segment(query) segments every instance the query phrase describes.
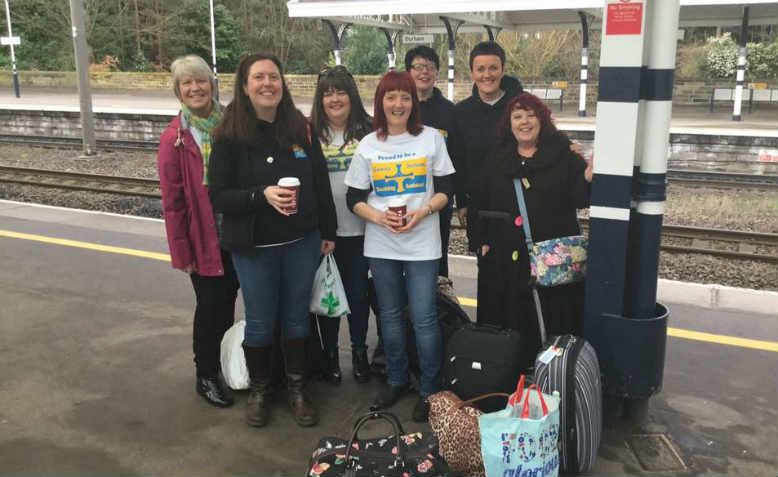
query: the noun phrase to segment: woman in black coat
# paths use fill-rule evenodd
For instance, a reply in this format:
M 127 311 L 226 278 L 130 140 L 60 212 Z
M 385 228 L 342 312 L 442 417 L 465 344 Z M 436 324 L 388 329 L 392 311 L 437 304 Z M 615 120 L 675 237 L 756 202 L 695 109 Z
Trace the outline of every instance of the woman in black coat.
M 537 242 L 581 233 L 575 210 L 588 207 L 592 165 L 570 149 L 570 140 L 553 125 L 549 108 L 537 97 L 529 93 L 521 93 L 509 103 L 499 125 L 495 153 L 482 171 L 479 203 L 481 233 L 479 253 L 483 256 L 482 266 L 487 266 L 485 296 L 479 296 L 478 323 L 490 323 L 518 330 L 539 348 L 540 344 L 538 325 L 531 292 L 529 258 L 513 180 L 518 177 L 522 184 L 533 241 Z M 546 327 L 550 334 L 580 332 L 584 297 L 584 283 L 579 283 L 539 289 Z

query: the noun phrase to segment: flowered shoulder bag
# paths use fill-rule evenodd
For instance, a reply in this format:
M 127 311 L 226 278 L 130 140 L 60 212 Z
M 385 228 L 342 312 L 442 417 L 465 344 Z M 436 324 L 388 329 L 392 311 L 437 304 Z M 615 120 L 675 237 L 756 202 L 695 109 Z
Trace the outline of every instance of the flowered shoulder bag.
M 575 282 L 585 279 L 588 240 L 582 235 L 577 235 L 555 238 L 535 243 L 532 239 L 529 221 L 520 180 L 517 177 L 514 181 L 514 187 L 523 220 L 522 224 L 530 260 L 531 274 L 538 286 L 551 287 Z
M 406 434 L 395 414 L 383 411 L 375 411 L 367 414 L 358 419 L 348 440 L 335 437 L 326 437 L 321 439 L 311 457 L 306 475 L 310 477 L 328 477 L 332 476 L 357 477 L 427 477 L 448 475 L 448 467 L 438 452 L 438 441 L 432 433 L 426 435 L 420 432 Z M 390 423 L 394 431 L 392 435 L 386 437 L 362 440 L 357 436 L 360 430 L 367 422 L 380 419 Z

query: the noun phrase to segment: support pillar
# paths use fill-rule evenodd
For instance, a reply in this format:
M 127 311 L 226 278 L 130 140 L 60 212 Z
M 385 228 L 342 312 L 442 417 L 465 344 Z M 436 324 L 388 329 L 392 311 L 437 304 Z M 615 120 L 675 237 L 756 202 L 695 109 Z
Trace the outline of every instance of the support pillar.
M 489 39 L 489 41 L 496 41 L 496 39 L 502 29 L 503 28 L 497 27 L 493 27 L 488 25 L 484 25 L 485 30 L 486 29 Z
M 580 18 L 582 30 L 582 51 L 580 77 L 579 104 L 578 117 L 586 117 L 586 99 L 588 79 L 588 57 L 589 37 L 588 24 L 585 12 L 581 11 L 577 11 Z
M 336 65 L 342 65 L 341 46 L 343 36 L 351 24 L 347 23 L 341 24 L 336 28 L 334 24 L 329 20 L 323 19 L 322 22 L 327 26 L 330 31 L 333 38 L 334 45 L 333 52 L 335 60 Z
M 83 145 L 83 152 L 86 157 L 97 153 L 89 73 L 88 68 L 88 50 L 86 40 L 85 16 L 83 0 L 70 0 L 71 17 L 74 48 L 80 109 Z
M 749 7 L 743 7 L 743 15 L 741 29 L 739 54 L 737 63 L 736 84 L 732 121 L 741 121 L 741 116 L 745 70 L 747 53 L 747 36 L 749 16 Z
M 389 30 L 385 28 L 381 28 L 381 30 L 384 34 L 386 38 L 387 42 L 387 50 L 388 66 L 388 70 L 391 71 L 395 70 L 396 66 L 396 55 L 394 45 L 399 31 L 395 31 L 393 34 L 389 32 Z
M 14 44 L 10 43 L 9 45 L 11 58 L 14 92 L 16 98 L 20 98 L 20 88 L 17 68 L 15 55 Z M 7 23 L 8 33 L 8 37 L 9 39 L 13 38 L 11 21 L 9 4 L 8 0 L 5 0 L 6 19 Z
M 448 82 L 447 97 L 450 101 L 454 102 L 454 76 L 455 60 L 456 40 L 456 36 L 458 29 L 464 22 L 462 21 L 456 21 L 455 25 L 452 27 L 450 18 L 445 17 L 440 17 L 446 27 L 448 42 Z

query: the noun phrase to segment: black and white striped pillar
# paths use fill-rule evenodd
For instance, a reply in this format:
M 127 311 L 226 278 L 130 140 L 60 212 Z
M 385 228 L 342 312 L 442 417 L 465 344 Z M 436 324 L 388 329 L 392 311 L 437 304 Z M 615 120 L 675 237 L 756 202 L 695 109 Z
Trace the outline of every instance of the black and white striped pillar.
M 580 77 L 579 105 L 578 116 L 581 117 L 586 117 L 586 99 L 588 79 L 588 57 L 589 37 L 588 24 L 585 13 L 581 11 L 578 12 L 581 21 L 582 31 L 582 51 Z
M 396 66 L 396 57 L 394 45 L 394 39 L 392 35 L 387 28 L 381 28 L 381 29 L 385 36 L 387 41 L 387 52 L 388 66 L 388 70 L 391 71 L 395 70 Z
M 743 7 L 743 16 L 741 29 L 739 55 L 737 63 L 736 82 L 735 94 L 733 110 L 733 121 L 741 121 L 741 115 L 745 72 L 747 52 L 747 37 L 749 14 L 749 7 Z
M 350 24 L 346 23 L 340 25 L 336 28 L 332 21 L 325 19 L 321 20 L 328 28 L 333 38 L 334 45 L 333 49 L 333 53 L 335 60 L 336 65 L 341 65 L 342 61 L 341 48 L 342 38 L 348 28 L 349 28 Z
M 448 68 L 447 97 L 450 101 L 454 102 L 454 75 L 455 61 L 456 39 L 456 35 L 459 27 L 463 22 L 459 21 L 452 27 L 450 19 L 445 17 L 440 17 L 445 26 L 447 31 L 448 47 Z
M 584 327 L 584 335 L 601 354 L 610 344 L 602 342 L 601 319 L 603 314 L 621 316 L 623 312 L 628 232 L 632 194 L 633 167 L 638 153 L 639 109 L 645 30 L 645 0 L 638 0 L 627 3 L 617 0 L 607 0 L 604 6 L 594 153 L 594 177 L 592 183 Z
M 667 159 L 669 143 L 669 133 L 672 110 L 672 99 L 677 40 L 676 32 L 679 18 L 679 0 L 652 0 L 647 7 L 645 58 L 646 65 L 642 72 L 641 89 L 642 126 L 639 132 L 639 170 L 635 170 L 628 253 L 625 316 L 636 319 L 648 319 L 656 317 L 657 284 L 662 222 L 665 209 Z

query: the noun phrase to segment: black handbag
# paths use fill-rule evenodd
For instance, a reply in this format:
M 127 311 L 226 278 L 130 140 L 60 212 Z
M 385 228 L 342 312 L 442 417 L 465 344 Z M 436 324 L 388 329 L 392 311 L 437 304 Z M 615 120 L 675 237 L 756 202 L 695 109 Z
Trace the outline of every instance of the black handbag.
M 306 476 L 313 477 L 399 477 L 405 476 L 417 477 L 448 476 L 448 468 L 438 451 L 438 442 L 433 433 L 425 435 L 420 432 L 406 434 L 395 414 L 383 411 L 375 411 L 360 417 L 355 424 L 349 440 L 333 437 L 325 437 L 320 440 L 310 459 Z M 359 430 L 368 422 L 377 419 L 385 420 L 392 426 L 394 433 L 390 436 L 363 440 L 358 437 Z

